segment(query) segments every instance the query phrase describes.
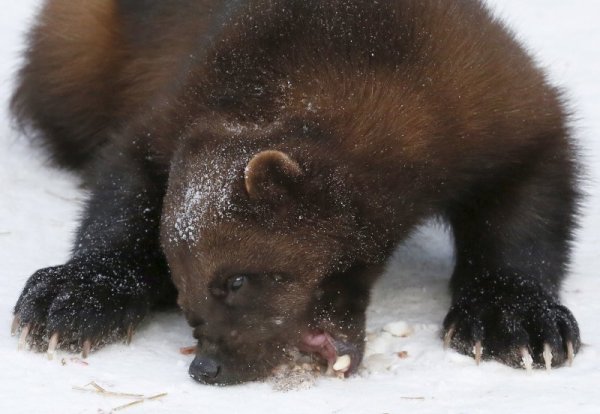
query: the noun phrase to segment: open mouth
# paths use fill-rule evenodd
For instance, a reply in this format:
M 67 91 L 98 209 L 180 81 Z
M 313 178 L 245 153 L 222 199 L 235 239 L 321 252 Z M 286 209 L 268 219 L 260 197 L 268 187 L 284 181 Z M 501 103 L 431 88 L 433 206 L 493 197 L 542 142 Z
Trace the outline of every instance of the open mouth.
M 303 334 L 301 341 L 298 347 L 301 352 L 315 354 L 324 360 L 327 364 L 329 372 L 343 375 L 347 377 L 356 371 L 362 359 L 362 352 L 354 345 L 344 341 L 335 338 L 325 331 L 318 330 L 316 331 L 309 331 Z
M 291 347 L 288 360 L 275 367 L 271 373 L 276 376 L 281 372 L 285 373 L 287 368 L 304 372 L 323 373 L 326 367 L 325 375 L 345 378 L 356 372 L 361 362 L 362 356 L 362 349 L 361 344 L 354 344 L 347 340 L 344 335 L 334 336 L 325 330 L 306 330 L 301 336 L 299 342 L 295 347 Z M 243 374 L 220 363 L 218 359 L 201 353 L 197 354 L 198 347 L 187 347 L 179 350 L 184 355 L 196 354 L 194 360 L 191 364 L 189 370 L 190 376 L 198 382 L 206 384 L 219 384 L 223 385 L 238 383 L 259 378 L 246 378 Z

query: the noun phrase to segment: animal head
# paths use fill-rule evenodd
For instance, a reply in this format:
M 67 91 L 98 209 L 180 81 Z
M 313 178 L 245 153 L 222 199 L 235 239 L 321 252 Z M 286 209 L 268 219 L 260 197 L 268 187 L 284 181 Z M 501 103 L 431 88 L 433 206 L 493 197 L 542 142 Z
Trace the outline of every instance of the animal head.
M 345 183 L 345 172 L 337 168 L 315 162 L 315 157 L 300 149 L 265 148 L 265 143 L 229 140 L 210 146 L 206 139 L 183 145 L 175 155 L 164 205 L 162 228 L 162 242 L 178 292 L 178 301 L 198 341 L 196 357 L 190 368 L 191 377 L 205 384 L 232 384 L 266 377 L 295 350 L 313 354 L 331 366 L 341 355 L 348 355 L 352 361 L 342 372 L 350 373 L 356 369 L 362 357 L 364 338 L 364 312 L 368 302 L 370 284 L 379 269 L 363 260 L 361 253 L 366 241 L 357 209 L 352 202 L 352 193 Z

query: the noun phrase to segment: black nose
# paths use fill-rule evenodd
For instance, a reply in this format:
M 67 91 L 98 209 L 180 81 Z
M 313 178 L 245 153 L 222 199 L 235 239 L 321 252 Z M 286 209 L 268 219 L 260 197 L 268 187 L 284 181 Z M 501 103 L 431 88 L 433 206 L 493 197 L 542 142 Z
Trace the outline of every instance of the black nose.
M 206 382 L 212 382 L 218 375 L 220 371 L 220 365 L 214 360 L 208 357 L 202 356 L 196 356 L 189 368 L 189 373 L 192 378 L 199 382 L 205 383 Z

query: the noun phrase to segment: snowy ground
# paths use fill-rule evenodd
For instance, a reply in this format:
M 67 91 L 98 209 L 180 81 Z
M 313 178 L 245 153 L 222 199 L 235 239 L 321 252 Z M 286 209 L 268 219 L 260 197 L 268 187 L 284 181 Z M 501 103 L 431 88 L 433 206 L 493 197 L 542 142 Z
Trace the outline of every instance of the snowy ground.
M 443 349 L 437 335 L 449 302 L 446 291 L 452 256 L 448 235 L 435 228 L 426 228 L 400 249 L 374 294 L 368 317 L 368 329 L 376 334 L 387 321 L 404 320 L 415 329 L 411 336 L 393 340 L 384 351 L 391 357 L 398 351 L 408 351 L 407 359 L 394 358 L 391 371 L 367 372 L 348 380 L 320 379 L 311 389 L 277 393 L 269 383 L 222 388 L 197 385 L 186 374 L 191 357 L 181 355 L 177 350 L 194 342 L 182 317 L 175 313 L 160 314 L 150 319 L 138 333 L 131 346 L 112 345 L 90 356 L 87 367 L 64 353 L 51 362 L 39 354 L 17 351 L 17 340 L 9 335 L 13 306 L 27 277 L 38 268 L 62 263 L 66 259 L 82 196 L 73 177 L 46 167 L 41 156 L 10 128 L 5 108 L 11 90 L 10 75 L 18 65 L 18 51 L 22 46 L 22 36 L 39 1 L 23 0 L 5 3 L 0 14 L 0 104 L 2 108 L 0 131 L 0 258 L 2 283 L 0 289 L 0 413 L 79 413 L 106 412 L 133 399 L 101 396 L 72 389 L 93 381 L 112 391 L 148 394 L 169 393 L 163 398 L 127 408 L 126 412 L 201 412 L 211 409 L 227 413 L 398 413 L 405 412 L 484 413 L 531 412 L 554 413 L 600 413 L 600 324 L 600 279 L 598 275 L 600 235 L 600 86 L 597 76 L 600 72 L 600 3 L 596 0 L 489 0 L 499 14 L 507 19 L 551 73 L 553 80 L 566 88 L 578 119 L 575 128 L 587 166 L 589 194 L 570 277 L 564 288 L 564 300 L 579 320 L 585 345 L 572 367 L 530 375 L 492 362 L 476 367 L 473 360 Z M 378 371 L 376 362 L 370 364 L 371 371 Z

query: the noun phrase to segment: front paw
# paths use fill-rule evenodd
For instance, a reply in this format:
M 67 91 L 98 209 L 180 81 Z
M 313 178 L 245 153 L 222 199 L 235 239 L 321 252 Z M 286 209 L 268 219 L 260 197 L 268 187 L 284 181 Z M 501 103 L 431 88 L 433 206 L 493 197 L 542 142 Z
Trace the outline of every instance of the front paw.
M 150 306 L 146 287 L 135 272 L 124 270 L 118 266 L 111 266 L 111 261 L 74 260 L 62 266 L 42 269 L 30 277 L 15 307 L 15 320 L 12 327 L 13 333 L 21 332 L 19 343 L 20 348 L 28 344 L 34 349 L 40 351 L 47 349 L 50 358 L 57 347 L 74 351 L 81 350 L 86 357 L 90 349 L 126 337 L 130 339 L 133 329 L 148 312 Z
M 538 292 L 516 296 L 478 297 L 474 295 L 465 294 L 451 308 L 444 322 L 444 344 L 451 347 L 464 354 L 474 356 L 478 364 L 481 359 L 493 359 L 514 367 L 523 367 L 529 370 L 543 367 L 548 368 L 562 366 L 566 362 L 570 365 L 581 345 L 578 324 L 570 311 L 552 299 Z

